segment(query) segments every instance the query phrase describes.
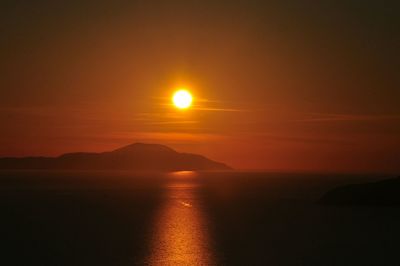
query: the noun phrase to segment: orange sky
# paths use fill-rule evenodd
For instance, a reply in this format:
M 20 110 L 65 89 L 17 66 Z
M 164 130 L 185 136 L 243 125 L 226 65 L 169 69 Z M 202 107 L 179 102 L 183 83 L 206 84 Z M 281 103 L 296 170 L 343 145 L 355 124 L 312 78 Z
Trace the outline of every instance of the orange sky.
M 339 1 L 329 4 L 285 4 L 273 1 L 266 3 L 251 1 L 244 3 L 229 1 L 172 1 L 167 4 L 136 1 L 72 1 L 63 5 L 44 0 L 36 3 L 10 4 L 3 9 L 1 19 L 2 26 L 0 96 L 0 156 L 53 155 L 74 151 L 102 151 L 139 141 L 166 144 L 180 151 L 200 153 L 238 168 L 321 171 L 400 172 L 400 98 L 397 51 L 399 18 L 390 6 L 371 3 L 360 6 L 354 1 Z M 195 98 L 193 109 L 183 112 L 170 106 L 170 98 L 174 88 L 182 85 L 189 87 Z

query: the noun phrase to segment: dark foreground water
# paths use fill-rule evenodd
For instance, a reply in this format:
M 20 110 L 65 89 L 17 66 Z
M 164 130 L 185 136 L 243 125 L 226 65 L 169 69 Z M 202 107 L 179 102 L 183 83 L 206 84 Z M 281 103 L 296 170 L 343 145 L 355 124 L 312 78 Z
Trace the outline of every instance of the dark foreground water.
M 204 173 L 182 172 L 166 174 L 155 174 L 60 172 L 0 172 L 0 265 L 86 265 L 293 265 L 400 265 L 400 209 L 388 207 L 342 206 L 324 206 L 315 204 L 319 197 L 331 188 L 342 184 L 364 182 L 379 179 L 373 176 L 349 176 L 259 173 Z

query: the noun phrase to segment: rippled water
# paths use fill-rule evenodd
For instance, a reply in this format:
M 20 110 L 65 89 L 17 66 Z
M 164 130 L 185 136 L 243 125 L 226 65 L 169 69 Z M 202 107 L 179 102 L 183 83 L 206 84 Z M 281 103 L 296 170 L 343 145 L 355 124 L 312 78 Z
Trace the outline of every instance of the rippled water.
M 0 265 L 62 265 L 69 266 L 108 265 L 112 266 L 145 265 L 399 265 L 398 248 L 400 213 L 397 208 L 354 206 L 347 207 L 323 206 L 316 204 L 317 199 L 328 190 L 341 184 L 362 182 L 378 179 L 373 176 L 349 176 L 228 172 L 212 173 L 179 172 L 167 174 L 141 174 L 106 172 L 99 173 L 77 172 L 0 172 L 0 228 L 4 246 L 0 260 Z
M 169 181 L 166 185 L 167 192 L 165 200 L 159 212 L 156 216 L 153 230 L 151 238 L 150 253 L 148 260 L 148 265 L 216 265 L 215 260 L 211 246 L 210 239 L 210 234 L 205 215 L 202 205 L 198 198 L 198 175 L 193 172 L 181 172 L 169 174 Z

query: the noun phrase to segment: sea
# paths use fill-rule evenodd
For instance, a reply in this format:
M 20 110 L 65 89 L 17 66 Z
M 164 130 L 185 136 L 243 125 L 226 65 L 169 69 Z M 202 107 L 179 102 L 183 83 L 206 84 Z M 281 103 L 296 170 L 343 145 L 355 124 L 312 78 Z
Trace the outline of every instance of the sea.
M 247 171 L 213 172 L 200 172 L 186 171 L 166 173 L 157 173 L 61 171 L 0 171 L 0 237 L 2 244 L 0 250 L 0 265 L 80 266 L 157 265 L 400 265 L 400 208 L 372 206 L 339 206 L 318 204 L 318 199 L 331 189 L 341 185 L 374 181 L 394 176 L 383 175 L 251 172 Z

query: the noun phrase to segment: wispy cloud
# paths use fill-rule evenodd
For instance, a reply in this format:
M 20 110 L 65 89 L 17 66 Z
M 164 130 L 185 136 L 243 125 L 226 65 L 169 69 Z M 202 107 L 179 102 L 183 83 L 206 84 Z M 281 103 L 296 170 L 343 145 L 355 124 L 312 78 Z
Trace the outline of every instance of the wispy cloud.
M 218 112 L 243 112 L 250 111 L 245 109 L 234 107 L 229 107 L 233 105 L 237 106 L 237 103 L 229 102 L 222 101 L 204 98 L 194 98 L 193 104 L 192 105 L 190 109 L 197 111 Z M 167 97 L 153 97 L 159 101 L 158 106 L 171 108 L 173 111 L 176 107 L 171 103 L 171 99 Z
M 218 134 L 196 133 L 197 134 L 192 133 L 170 132 L 125 132 L 126 136 L 128 136 L 133 139 L 144 141 L 150 141 L 163 142 L 176 141 L 180 142 L 185 141 L 194 142 L 203 141 L 218 140 L 224 137 Z
M 195 107 L 192 109 L 202 111 L 212 111 L 229 112 L 244 112 L 248 110 L 245 110 L 240 109 L 224 108 L 215 108 L 199 107 Z
M 284 136 L 273 136 L 269 135 L 264 137 L 268 140 L 287 142 L 296 142 L 305 143 L 324 144 L 345 145 L 350 145 L 353 143 L 349 141 L 348 140 L 328 138 L 320 138 L 304 137 Z
M 400 120 L 400 115 L 365 115 L 343 114 L 334 114 L 314 113 L 310 113 L 307 118 L 299 119 L 295 120 L 301 122 L 318 122 L 345 121 L 343 122 L 350 121 L 379 121 L 396 120 Z
M 145 124 L 154 125 L 167 125 L 172 124 L 170 125 L 179 124 L 196 124 L 200 122 L 197 121 L 157 121 L 153 122 L 149 122 Z

